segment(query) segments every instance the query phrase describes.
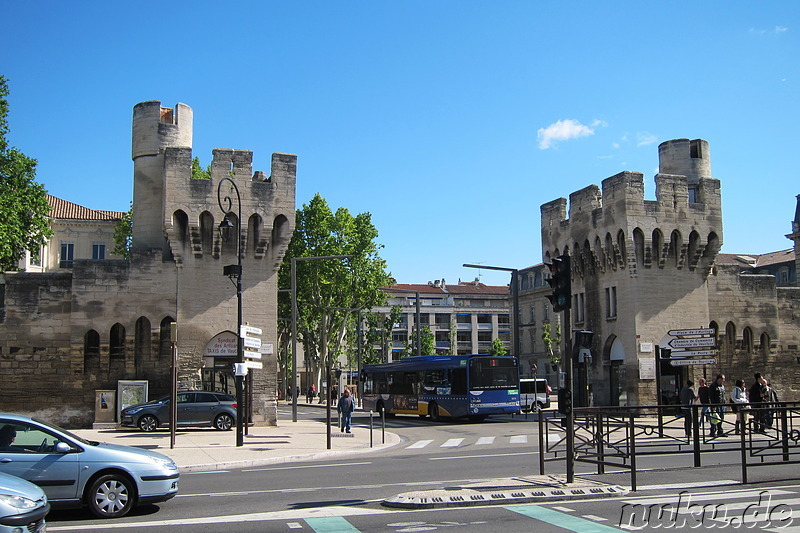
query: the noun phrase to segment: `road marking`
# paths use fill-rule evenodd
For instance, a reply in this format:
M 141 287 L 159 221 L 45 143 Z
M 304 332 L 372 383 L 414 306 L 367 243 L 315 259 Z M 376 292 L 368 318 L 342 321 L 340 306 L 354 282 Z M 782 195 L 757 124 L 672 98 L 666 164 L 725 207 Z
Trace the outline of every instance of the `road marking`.
M 455 438 L 453 439 L 449 439 L 443 444 L 439 447 L 458 447 L 464 440 L 464 438 Z
M 600 524 L 578 517 L 536 505 L 520 505 L 516 506 L 507 506 L 503 508 L 531 518 L 554 525 L 558 527 L 579 533 L 603 533 L 620 531 L 619 529 Z
M 494 454 L 472 455 L 459 456 L 441 457 L 432 457 L 427 459 L 431 461 L 446 460 L 473 459 L 479 458 L 502 457 L 509 456 L 532 455 L 539 455 L 539 452 L 516 452 L 514 453 L 502 453 Z
M 282 470 L 305 469 L 320 468 L 343 467 L 349 467 L 359 465 L 369 465 L 373 462 L 350 462 L 346 463 L 340 463 L 338 464 L 334 463 L 322 465 L 310 465 L 286 467 L 273 467 L 242 469 L 241 472 L 250 472 L 273 471 Z
M 434 441 L 432 440 L 420 440 L 409 446 L 405 449 L 418 449 L 426 447 L 428 445 Z
M 489 445 L 493 443 L 495 439 L 495 437 L 480 437 L 476 443 L 476 445 Z
M 582 515 L 583 518 L 594 521 L 599 522 L 606 521 L 609 519 L 595 515 L 588 514 L 586 515 Z
M 351 532 L 358 533 L 359 531 L 342 517 L 322 517 L 320 518 L 306 518 L 305 521 L 316 533 L 347 533 Z
M 303 529 L 303 525 L 298 522 L 288 522 L 287 525 L 290 529 Z
M 528 438 L 527 435 L 519 435 L 517 436 L 512 436 L 510 439 L 510 443 L 513 444 L 524 444 L 528 442 Z
M 551 508 L 559 511 L 568 513 L 575 512 L 575 510 L 567 507 L 559 506 L 552 506 Z

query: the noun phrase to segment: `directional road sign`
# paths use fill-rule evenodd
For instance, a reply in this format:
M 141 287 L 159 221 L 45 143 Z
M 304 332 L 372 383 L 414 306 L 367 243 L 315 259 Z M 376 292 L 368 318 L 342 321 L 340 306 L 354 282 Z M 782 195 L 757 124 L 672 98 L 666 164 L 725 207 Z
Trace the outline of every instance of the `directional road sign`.
M 697 338 L 685 338 L 671 339 L 668 344 L 673 348 L 688 348 L 697 347 L 716 346 L 716 339 L 709 337 L 701 337 Z
M 245 338 L 248 334 L 257 335 L 262 335 L 262 329 L 260 328 L 244 325 L 240 325 L 240 337 Z
M 262 358 L 262 354 L 258 352 L 248 351 L 249 350 L 244 350 L 243 354 L 245 358 L 256 359 L 260 359 Z
M 717 356 L 717 350 L 705 350 L 683 351 L 679 351 L 673 350 L 671 353 L 671 358 L 683 358 L 687 357 L 708 356 Z
M 261 345 L 261 339 L 254 337 L 243 337 L 242 339 L 245 347 L 258 349 Z
M 246 367 L 250 369 L 261 369 L 263 368 L 263 364 L 259 361 L 255 361 L 247 360 L 245 363 Z
M 271 343 L 264 343 L 266 344 L 262 344 L 258 351 L 263 354 L 272 355 L 273 353 L 273 344 Z
M 670 363 L 671 366 L 682 366 L 695 365 L 716 364 L 716 359 L 680 359 L 676 360 L 671 360 Z
M 706 328 L 702 329 L 692 329 L 674 330 L 670 330 L 667 335 L 674 336 L 678 336 L 701 335 L 713 335 L 715 332 L 715 330 L 711 328 Z

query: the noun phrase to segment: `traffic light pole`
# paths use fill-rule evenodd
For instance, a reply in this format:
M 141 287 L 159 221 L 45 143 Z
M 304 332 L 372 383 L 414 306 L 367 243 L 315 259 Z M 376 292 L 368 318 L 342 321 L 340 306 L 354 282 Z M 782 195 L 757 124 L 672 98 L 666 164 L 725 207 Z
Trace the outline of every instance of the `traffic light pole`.
M 565 332 L 564 340 L 565 386 L 568 392 L 564 396 L 569 405 L 563 406 L 559 405 L 559 410 L 565 412 L 566 434 L 566 471 L 567 483 L 574 483 L 574 420 L 572 394 L 573 384 L 573 361 L 571 331 L 570 325 L 571 315 L 569 307 L 563 310 L 564 325 L 561 330 Z

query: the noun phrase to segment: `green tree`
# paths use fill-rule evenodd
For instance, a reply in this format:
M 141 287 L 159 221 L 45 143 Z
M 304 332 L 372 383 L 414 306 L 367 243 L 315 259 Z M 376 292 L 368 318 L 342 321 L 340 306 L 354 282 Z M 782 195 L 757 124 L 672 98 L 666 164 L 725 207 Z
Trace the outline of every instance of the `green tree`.
M 436 354 L 435 345 L 435 337 L 428 326 L 424 326 L 420 331 L 420 355 L 423 356 Z M 417 355 L 416 346 L 416 331 L 413 331 L 410 339 L 406 342 L 402 357 Z
M 312 260 L 296 261 L 298 325 L 298 342 L 302 342 L 308 363 L 317 385 L 329 353 L 339 353 L 347 332 L 348 322 L 355 313 L 346 309 L 360 309 L 365 311 L 386 302 L 386 295 L 379 289 L 392 283 L 385 262 L 378 254 L 382 246 L 374 241 L 379 234 L 367 212 L 354 216 L 344 207 L 333 212 L 324 198 L 317 194 L 297 211 L 295 230 L 279 273 L 279 286 L 289 289 L 291 285 L 291 258 L 343 255 L 353 256 L 348 259 Z M 290 304 L 282 298 L 280 317 L 291 317 Z M 321 334 L 324 327 L 327 341 L 324 347 L 321 342 Z M 291 328 L 291 323 L 282 322 L 280 327 Z M 325 323 L 321 323 L 325 308 Z
M 392 341 L 392 332 L 394 324 L 398 323 L 402 315 L 402 306 L 392 306 L 387 314 L 368 311 L 362 314 L 362 365 L 381 363 L 388 360 L 389 347 Z M 351 334 L 347 338 L 349 365 L 354 368 L 357 364 L 357 352 L 358 344 L 355 323 L 349 327 Z
M 192 161 L 191 175 L 192 179 L 203 179 L 207 180 L 211 179 L 211 165 L 210 163 L 206 169 L 202 168 L 198 157 L 194 157 Z
M 129 210 L 125 212 L 119 222 L 116 224 L 114 232 L 114 240 L 115 246 L 112 253 L 121 256 L 126 259 L 129 259 L 132 242 L 132 231 L 133 219 L 132 202 Z
M 556 325 L 554 334 L 550 322 L 545 322 L 542 327 L 542 339 L 550 360 L 553 365 L 558 366 L 561 361 L 560 355 L 561 333 L 560 324 Z
M 498 338 L 496 338 L 492 341 L 492 345 L 488 353 L 493 356 L 503 356 L 508 354 L 507 350 L 503 341 Z
M 26 250 L 30 251 L 34 257 L 38 258 L 40 246 L 45 245 L 52 234 L 49 218 L 50 209 L 46 191 L 43 186 L 35 181 L 36 160 L 28 157 L 16 148 L 9 146 L 6 136 L 9 131 L 8 118 L 9 105 L 6 98 L 9 93 L 6 77 L 0 76 L 0 272 L 18 270 L 18 263 L 24 256 Z

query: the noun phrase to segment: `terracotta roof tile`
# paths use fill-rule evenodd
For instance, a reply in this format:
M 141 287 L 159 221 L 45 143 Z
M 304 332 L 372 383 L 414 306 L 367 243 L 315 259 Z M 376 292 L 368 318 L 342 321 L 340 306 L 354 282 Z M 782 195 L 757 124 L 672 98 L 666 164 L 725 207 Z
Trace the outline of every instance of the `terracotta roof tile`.
M 764 254 L 717 254 L 716 263 L 720 265 L 737 265 L 750 268 L 758 268 L 781 263 L 790 262 L 795 261 L 794 250 L 792 248 L 788 249 Z
M 123 217 L 124 213 L 122 212 L 99 210 L 94 210 L 56 197 L 49 194 L 47 196 L 51 208 L 50 217 L 57 219 L 88 220 L 106 220 L 110 221 L 119 220 Z

